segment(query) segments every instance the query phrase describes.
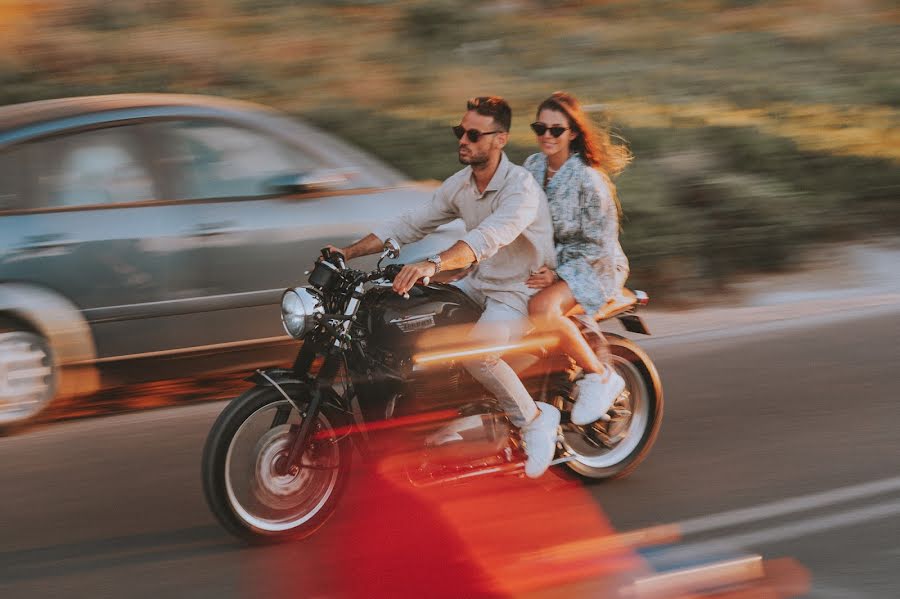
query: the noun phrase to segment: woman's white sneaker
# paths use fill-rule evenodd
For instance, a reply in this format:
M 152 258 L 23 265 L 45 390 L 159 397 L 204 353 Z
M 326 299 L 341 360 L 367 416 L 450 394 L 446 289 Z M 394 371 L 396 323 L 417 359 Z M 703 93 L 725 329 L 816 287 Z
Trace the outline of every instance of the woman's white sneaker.
M 624 391 L 625 381 L 619 374 L 610 368 L 608 377 L 606 374 L 590 373 L 577 382 L 578 396 L 571 414 L 571 422 L 577 425 L 584 425 L 589 424 L 599 419 L 607 413 L 619 395 Z

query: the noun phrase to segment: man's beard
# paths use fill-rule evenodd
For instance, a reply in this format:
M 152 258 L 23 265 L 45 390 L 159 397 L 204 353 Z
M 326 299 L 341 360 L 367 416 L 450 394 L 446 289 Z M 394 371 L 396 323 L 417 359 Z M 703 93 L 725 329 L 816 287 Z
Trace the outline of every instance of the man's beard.
M 478 167 L 486 165 L 488 161 L 488 157 L 487 153 L 479 154 L 471 153 L 464 155 L 458 152 L 458 157 L 460 164 L 469 165 L 474 167 Z

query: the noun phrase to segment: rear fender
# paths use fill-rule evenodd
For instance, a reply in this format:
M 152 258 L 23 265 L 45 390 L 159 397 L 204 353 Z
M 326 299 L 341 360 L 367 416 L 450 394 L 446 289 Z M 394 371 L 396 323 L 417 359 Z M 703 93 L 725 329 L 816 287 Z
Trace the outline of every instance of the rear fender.
M 639 346 L 631 340 L 614 333 L 604 332 L 603 334 L 610 346 L 616 346 L 623 349 L 637 360 L 636 365 L 644 375 L 649 387 L 650 392 L 654 393 L 657 401 L 661 402 L 663 399 L 663 391 L 661 379 L 655 365 L 647 353 Z M 616 352 L 615 347 L 610 347 L 610 351 Z

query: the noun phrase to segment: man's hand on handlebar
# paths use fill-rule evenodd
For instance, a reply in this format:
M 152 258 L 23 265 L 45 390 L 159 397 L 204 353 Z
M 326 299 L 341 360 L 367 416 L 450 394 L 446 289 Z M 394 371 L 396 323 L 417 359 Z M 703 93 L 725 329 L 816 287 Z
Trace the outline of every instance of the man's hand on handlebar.
M 420 279 L 433 277 L 435 273 L 436 267 L 433 263 L 426 261 L 405 265 L 400 272 L 394 279 L 393 284 L 393 290 L 400 295 L 405 295 L 416 283 Z
M 343 256 L 345 262 L 350 259 L 348 255 L 347 256 L 347 252 L 344 248 L 340 248 L 329 244 L 322 248 L 324 250 L 329 250 L 332 254 L 337 253 Z

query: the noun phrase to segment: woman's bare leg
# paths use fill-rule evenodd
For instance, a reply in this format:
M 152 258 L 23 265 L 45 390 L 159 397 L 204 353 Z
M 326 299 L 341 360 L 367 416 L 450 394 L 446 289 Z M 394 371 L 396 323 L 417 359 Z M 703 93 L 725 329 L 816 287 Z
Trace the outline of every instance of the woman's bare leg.
M 565 316 L 577 303 L 568 285 L 565 281 L 560 280 L 534 294 L 529 303 L 529 314 L 534 324 L 539 330 L 559 334 L 561 349 L 575 360 L 578 365 L 587 373 L 604 373 L 605 367 L 583 336 L 575 323 Z

